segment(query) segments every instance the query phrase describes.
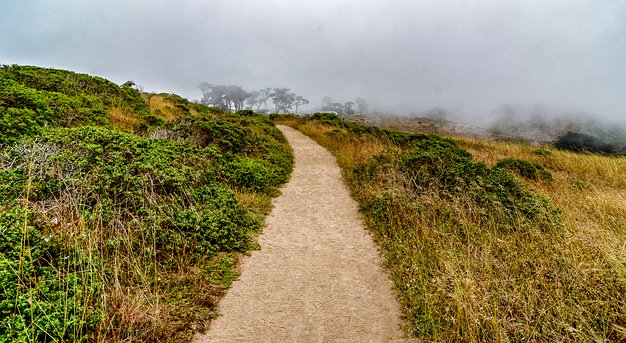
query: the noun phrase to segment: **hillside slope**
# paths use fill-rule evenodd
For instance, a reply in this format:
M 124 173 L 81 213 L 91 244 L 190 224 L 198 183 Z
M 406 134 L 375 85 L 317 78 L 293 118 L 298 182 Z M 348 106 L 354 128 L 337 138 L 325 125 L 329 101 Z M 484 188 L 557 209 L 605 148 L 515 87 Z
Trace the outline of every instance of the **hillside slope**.
M 213 314 L 214 305 L 233 279 L 239 253 L 255 247 L 254 237 L 270 208 L 270 197 L 278 194 L 278 187 L 288 179 L 292 166 L 291 152 L 283 136 L 267 118 L 250 112 L 229 114 L 189 102 L 175 95 L 141 95 L 130 82 L 120 86 L 101 78 L 60 70 L 15 65 L 0 67 L 0 285 L 0 341 L 17 342 L 62 341 L 179 341 L 189 339 L 194 329 L 202 329 Z M 156 108 L 155 99 L 163 106 Z
M 386 264 L 393 280 L 412 334 L 427 341 L 443 342 L 578 341 L 626 341 L 626 284 L 624 242 L 626 235 L 626 157 L 581 154 L 525 144 L 501 142 L 391 130 L 347 122 L 329 114 L 318 114 L 307 118 L 283 117 L 277 121 L 298 128 L 335 154 L 347 182 L 375 239 L 386 255 Z

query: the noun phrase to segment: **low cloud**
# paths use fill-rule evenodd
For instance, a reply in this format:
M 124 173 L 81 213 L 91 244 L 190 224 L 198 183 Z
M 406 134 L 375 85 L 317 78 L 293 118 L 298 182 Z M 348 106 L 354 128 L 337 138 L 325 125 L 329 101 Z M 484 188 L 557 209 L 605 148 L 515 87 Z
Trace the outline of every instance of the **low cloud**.
M 481 1 L 409 1 L 306 0 L 302 1 L 273 0 L 153 1 L 141 0 L 129 1 L 25 0 L 4 4 L 0 17 L 0 63 L 32 64 L 70 69 L 111 78 L 117 82 L 132 80 L 149 90 L 175 92 L 192 99 L 202 96 L 197 84 L 203 81 L 219 84 L 237 84 L 249 90 L 271 87 L 287 87 L 311 100 L 312 105 L 320 105 L 322 96 L 330 96 L 340 101 L 354 101 L 355 97 L 369 98 L 378 110 L 406 114 L 442 107 L 466 119 L 487 118 L 505 105 L 549 108 L 560 113 L 588 112 L 611 121 L 624 121 L 626 104 L 623 100 L 626 89 L 626 2 L 613 0 Z

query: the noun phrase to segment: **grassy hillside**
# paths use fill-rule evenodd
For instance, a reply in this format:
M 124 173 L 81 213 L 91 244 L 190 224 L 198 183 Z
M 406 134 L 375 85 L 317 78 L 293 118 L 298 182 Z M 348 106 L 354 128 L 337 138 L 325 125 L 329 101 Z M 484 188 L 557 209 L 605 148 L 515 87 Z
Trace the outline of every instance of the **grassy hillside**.
M 0 342 L 104 341 L 184 341 L 190 339 L 193 330 L 202 330 L 212 315 L 216 302 L 233 279 L 239 254 L 255 247 L 254 237 L 270 207 L 270 198 L 278 194 L 278 187 L 287 180 L 292 167 L 292 154 L 282 135 L 267 118 L 248 112 L 229 114 L 189 102 L 175 95 L 141 94 L 129 83 L 119 86 L 101 78 L 59 70 L 19 66 L 1 66 L 0 71 L 0 285 Z
M 573 153 L 512 143 L 496 143 L 464 138 L 444 138 L 440 136 L 381 129 L 342 121 L 331 115 L 317 115 L 306 119 L 283 117 L 278 121 L 298 128 L 335 154 L 350 188 L 360 207 L 369 228 L 386 255 L 386 263 L 398 291 L 409 333 L 426 340 L 442 342 L 573 341 L 626 341 L 626 256 L 624 252 L 624 238 L 626 234 L 626 158 Z

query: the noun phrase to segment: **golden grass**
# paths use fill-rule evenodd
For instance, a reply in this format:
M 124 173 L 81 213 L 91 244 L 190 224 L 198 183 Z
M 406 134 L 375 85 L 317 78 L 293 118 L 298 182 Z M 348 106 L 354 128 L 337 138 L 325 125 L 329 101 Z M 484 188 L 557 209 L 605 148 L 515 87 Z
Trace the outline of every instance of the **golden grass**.
M 167 122 L 174 121 L 182 116 L 181 110 L 177 108 L 171 100 L 165 95 L 157 94 L 143 93 L 142 95 L 151 112 Z M 197 116 L 197 111 L 190 107 L 190 113 Z
M 540 155 L 535 153 L 536 147 L 524 144 L 501 142 L 481 142 L 474 139 L 460 138 L 458 142 L 478 159 L 492 165 L 499 160 L 506 157 L 511 157 L 533 161 L 543 165 L 551 171 L 555 180 L 549 184 L 539 182 L 532 184 L 536 189 L 547 196 L 563 211 L 563 215 L 571 225 L 565 227 L 574 227 L 583 230 L 587 227 L 595 227 L 599 230 L 608 230 L 620 235 L 626 234 L 626 157 L 607 156 L 592 154 L 584 154 L 558 150 L 551 148 L 542 148 L 548 154 Z
M 284 123 L 298 128 L 334 153 L 357 201 L 362 204 L 380 201 L 387 205 L 378 209 L 381 213 L 364 212 L 367 223 L 386 256 L 386 264 L 395 283 L 407 322 L 407 332 L 430 341 L 447 342 L 574 341 L 588 342 L 626 340 L 626 158 L 572 153 L 544 147 L 504 142 L 492 142 L 469 138 L 455 138 L 459 145 L 471 152 L 475 158 L 491 165 L 504 158 L 511 157 L 537 162 L 549 170 L 555 179 L 551 182 L 523 181 L 534 191 L 544 196 L 561 211 L 561 225 L 545 231 L 531 225 L 521 217 L 512 221 L 521 228 L 514 232 L 502 231 L 499 226 L 504 214 L 474 206 L 471 199 L 449 199 L 434 190 L 416 195 L 407 186 L 411 182 L 394 170 L 387 170 L 367 180 L 354 180 L 353 168 L 383 152 L 393 158 L 398 149 L 371 137 L 359 137 L 316 122 L 291 120 Z
M 122 131 L 130 133 L 135 133 L 142 118 L 130 110 L 126 110 L 119 107 L 113 106 L 108 110 L 107 115 L 110 122 L 113 127 Z
M 341 149 L 337 149 L 333 151 L 339 163 L 347 169 L 356 167 L 356 166 L 369 160 L 374 156 L 379 154 L 384 150 L 390 147 L 379 140 L 369 137 L 361 137 L 353 142 L 342 145 Z M 332 147 L 334 140 L 328 133 L 332 131 L 338 135 L 348 135 L 347 130 L 335 130 L 325 125 L 321 125 L 314 122 L 298 125 L 298 129 L 308 135 L 317 137 L 323 146 Z
M 626 157 L 607 156 L 595 154 L 578 153 L 558 150 L 550 146 L 544 146 L 540 147 L 528 144 L 496 141 L 490 141 L 464 137 L 456 137 L 455 139 L 461 147 L 471 152 L 474 157 L 493 166 L 498 160 L 508 157 L 513 157 L 533 161 L 541 164 L 555 172 L 561 172 L 569 174 L 572 178 L 580 180 L 592 179 L 596 183 L 604 183 L 622 188 L 626 187 Z
M 626 157 L 606 156 L 594 154 L 584 154 L 558 150 L 551 148 L 543 148 L 550 153 L 546 155 L 538 155 L 533 152 L 536 148 L 529 145 L 501 142 L 479 142 L 473 139 L 462 138 L 458 141 L 476 157 L 490 164 L 504 157 L 512 157 L 534 161 L 543 165 L 551 171 L 554 177 L 553 183 L 547 184 L 539 182 L 533 185 L 539 192 L 546 195 L 561 210 L 566 232 L 561 248 L 568 251 L 585 252 L 596 251 L 596 257 L 608 258 L 616 265 L 616 269 L 623 277 L 626 272 L 626 193 Z

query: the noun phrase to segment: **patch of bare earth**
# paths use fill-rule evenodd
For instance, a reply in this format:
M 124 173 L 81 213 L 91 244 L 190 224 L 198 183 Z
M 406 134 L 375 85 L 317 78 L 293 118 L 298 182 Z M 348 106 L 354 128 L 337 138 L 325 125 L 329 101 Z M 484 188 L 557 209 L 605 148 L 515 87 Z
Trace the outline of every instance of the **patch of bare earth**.
M 295 167 L 290 181 L 282 191 L 282 195 L 274 200 L 274 208 L 259 239 L 261 250 L 254 252 L 242 261 L 240 278 L 233 285 L 219 305 L 220 316 L 212 322 L 209 330 L 205 335 L 196 337 L 197 342 L 392 342 L 405 341 L 401 328 L 400 311 L 391 282 L 381 267 L 381 258 L 370 235 L 366 232 L 359 216 L 356 203 L 350 196 L 341 178 L 340 170 L 331 154 L 303 134 L 292 128 L 280 126 L 295 153 Z

